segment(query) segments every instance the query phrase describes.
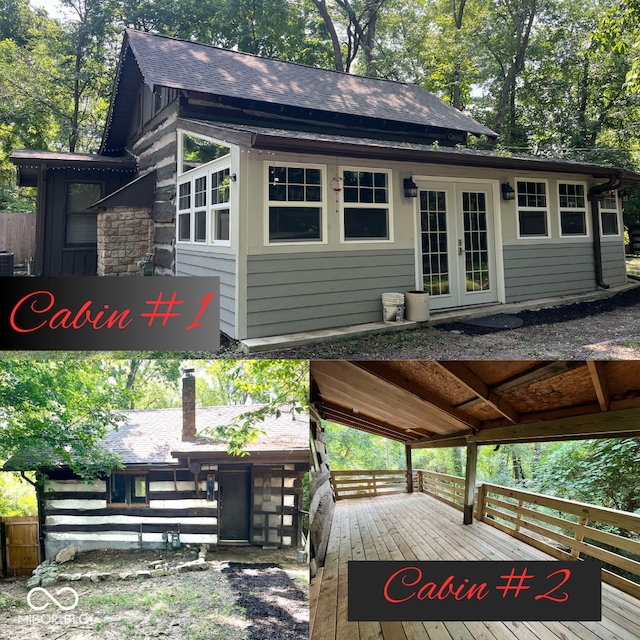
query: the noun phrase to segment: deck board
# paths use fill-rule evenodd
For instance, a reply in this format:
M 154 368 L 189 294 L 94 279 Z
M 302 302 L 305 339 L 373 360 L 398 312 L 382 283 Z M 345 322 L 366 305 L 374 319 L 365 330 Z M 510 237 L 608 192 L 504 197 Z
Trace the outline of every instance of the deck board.
M 311 594 L 319 600 L 310 604 L 316 613 L 312 629 L 311 640 L 556 640 L 640 640 L 640 600 L 604 583 L 602 587 L 602 621 L 566 622 L 358 622 L 349 622 L 347 618 L 347 561 L 356 560 L 554 560 L 551 556 L 484 523 L 475 521 L 472 526 L 463 526 L 461 512 L 428 495 L 415 493 L 338 501 L 336 505 L 324 570 L 315 579 L 321 584 L 312 583 Z

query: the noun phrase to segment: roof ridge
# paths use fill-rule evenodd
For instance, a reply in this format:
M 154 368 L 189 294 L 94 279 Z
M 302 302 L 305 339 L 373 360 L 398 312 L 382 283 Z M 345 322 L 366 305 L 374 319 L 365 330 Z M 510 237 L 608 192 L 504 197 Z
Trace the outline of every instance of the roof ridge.
M 315 66 L 303 63 L 284 60 L 267 56 L 263 56 L 247 52 L 229 49 L 215 45 L 162 34 L 143 31 L 137 29 L 125 28 L 127 34 L 131 32 L 146 36 L 150 36 L 158 38 L 163 38 L 179 42 L 215 49 L 217 50 L 270 61 L 306 68 L 318 71 L 324 71 L 353 78 L 357 78 L 366 80 L 386 82 L 408 87 L 415 87 L 425 91 L 429 91 L 416 84 L 393 79 L 369 76 Z
M 219 408 L 223 409 L 228 408 L 247 408 L 247 410 L 251 410 L 268 406 L 268 403 L 258 403 L 256 404 L 248 404 L 242 405 L 238 404 L 216 405 L 196 406 L 196 410 L 203 409 L 210 409 Z M 176 407 L 168 407 L 144 409 L 127 409 L 117 410 L 118 412 L 130 414 L 131 413 L 135 413 L 157 411 L 182 411 L 181 405 Z

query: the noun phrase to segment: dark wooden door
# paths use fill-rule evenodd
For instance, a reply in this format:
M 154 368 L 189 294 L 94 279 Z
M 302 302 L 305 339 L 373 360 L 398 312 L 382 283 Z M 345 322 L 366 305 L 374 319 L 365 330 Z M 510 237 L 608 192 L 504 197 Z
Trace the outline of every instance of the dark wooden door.
M 232 541 L 236 542 L 249 541 L 249 518 L 250 496 L 250 470 L 221 470 L 219 474 L 220 488 L 220 503 L 219 536 L 220 541 Z

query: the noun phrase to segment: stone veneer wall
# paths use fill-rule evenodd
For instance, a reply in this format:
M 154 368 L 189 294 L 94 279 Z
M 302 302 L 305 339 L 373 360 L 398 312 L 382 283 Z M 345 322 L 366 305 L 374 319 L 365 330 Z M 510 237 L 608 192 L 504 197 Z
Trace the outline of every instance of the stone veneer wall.
M 146 253 L 153 250 L 152 244 L 153 224 L 150 217 L 150 209 L 144 208 L 113 207 L 97 214 L 97 272 L 99 276 L 131 276 L 140 275 L 139 261 L 145 258 Z

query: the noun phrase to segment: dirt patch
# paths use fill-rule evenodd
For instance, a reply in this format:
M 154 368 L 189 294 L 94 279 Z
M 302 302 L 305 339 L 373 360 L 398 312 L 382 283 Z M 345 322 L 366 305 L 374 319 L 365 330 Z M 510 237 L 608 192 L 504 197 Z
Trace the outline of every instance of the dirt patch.
M 252 640 L 259 637 L 265 640 L 298 640 L 298 635 L 282 636 L 282 626 L 275 626 L 271 620 L 265 620 L 265 629 L 274 629 L 271 635 L 254 635 L 260 628 L 260 619 L 241 600 L 241 594 L 235 583 L 234 560 L 253 567 L 260 573 L 260 587 L 249 587 L 248 592 L 261 591 L 276 593 L 278 606 L 298 624 L 308 624 L 308 594 L 307 566 L 295 562 L 296 551 L 269 551 L 253 548 L 220 549 L 207 555 L 209 570 L 122 582 L 60 582 L 47 590 L 65 606 L 74 600 L 69 592 L 58 593 L 64 586 L 77 590 L 78 604 L 73 610 L 61 611 L 52 603 L 43 611 L 33 611 L 27 604 L 26 578 L 0 580 L 0 637 L 15 640 L 143 640 L 157 639 L 178 640 Z M 80 553 L 74 562 L 63 564 L 67 573 L 91 571 L 119 572 L 147 568 L 150 561 L 162 559 L 173 565 L 195 559 L 198 550 L 193 548 L 172 552 L 147 550 L 137 551 L 96 551 Z M 43 593 L 33 595 L 32 603 L 40 607 L 49 600 Z
M 251 622 L 249 640 L 307 640 L 309 633 L 309 624 L 307 594 L 296 587 L 291 578 L 276 564 L 262 564 L 231 563 L 221 572 L 228 576 L 231 585 L 238 595 L 237 602 L 246 612 L 247 620 Z
M 518 329 L 502 330 L 492 333 L 481 333 L 469 325 L 445 328 L 431 327 L 364 337 L 356 339 L 351 338 L 291 349 L 251 355 L 250 357 L 316 359 L 471 359 L 640 359 L 640 287 L 606 300 L 518 314 L 527 318 L 527 323 Z M 238 352 L 234 357 L 248 357 Z M 221 354 L 230 358 L 230 353 Z

